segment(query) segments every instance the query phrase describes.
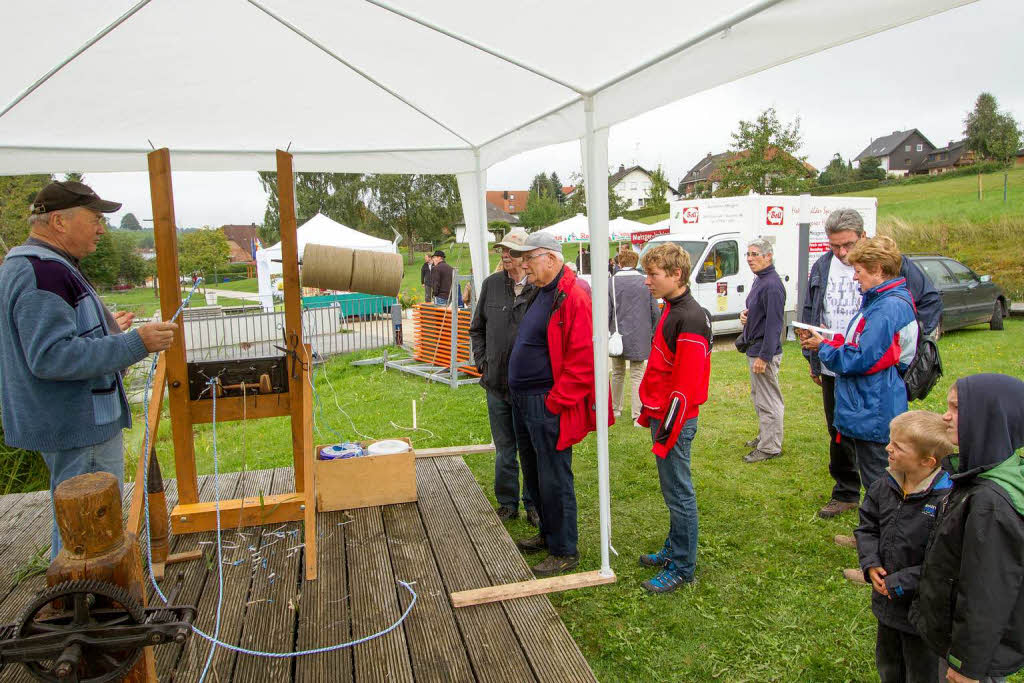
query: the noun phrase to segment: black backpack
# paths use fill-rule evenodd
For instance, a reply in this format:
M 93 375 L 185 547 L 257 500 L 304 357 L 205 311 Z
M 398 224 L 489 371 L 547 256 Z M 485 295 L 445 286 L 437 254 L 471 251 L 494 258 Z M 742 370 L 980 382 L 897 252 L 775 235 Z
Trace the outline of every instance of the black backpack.
M 902 377 L 905 383 L 908 401 L 924 399 L 929 393 L 943 374 L 942 363 L 938 348 L 934 340 L 926 337 L 923 331 L 916 307 L 912 301 L 900 296 L 912 306 L 918 327 L 917 345 L 915 355 L 906 368 L 902 373 Z

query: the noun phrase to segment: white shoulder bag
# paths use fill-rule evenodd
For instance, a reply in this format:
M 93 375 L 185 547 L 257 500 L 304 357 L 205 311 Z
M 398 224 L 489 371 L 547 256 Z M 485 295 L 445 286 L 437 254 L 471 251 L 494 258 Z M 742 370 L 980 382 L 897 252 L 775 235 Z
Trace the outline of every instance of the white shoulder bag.
M 614 328 L 614 332 L 609 336 L 608 347 L 608 355 L 614 357 L 620 357 L 623 353 L 623 340 L 622 336 L 618 330 L 617 317 L 615 287 L 614 280 L 615 276 L 611 276 L 612 296 L 612 303 Z

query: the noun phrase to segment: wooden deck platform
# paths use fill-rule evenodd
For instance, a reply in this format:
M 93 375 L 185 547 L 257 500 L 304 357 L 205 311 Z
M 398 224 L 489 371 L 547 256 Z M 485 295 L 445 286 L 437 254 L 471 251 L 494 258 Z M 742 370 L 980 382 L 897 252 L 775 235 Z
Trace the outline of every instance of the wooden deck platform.
M 594 674 L 545 595 L 456 609 L 449 602 L 450 592 L 531 579 L 532 575 L 461 456 L 419 459 L 417 465 L 419 502 L 318 515 L 320 579 L 303 582 L 301 534 L 297 523 L 224 532 L 224 593 L 219 636 L 223 641 L 266 652 L 291 652 L 344 642 L 377 632 L 396 621 L 409 602 L 409 595 L 394 579 L 412 582 L 419 599 L 404 624 L 384 637 L 344 650 L 296 658 L 259 658 L 218 648 L 207 681 L 232 681 L 595 681 Z M 48 492 L 0 496 L 0 624 L 14 621 L 29 598 L 45 584 L 41 576 L 14 585 L 14 573 L 48 542 L 51 517 Z M 216 565 L 212 559 L 168 567 L 165 591 L 180 571 L 186 580 L 180 602 L 199 605 L 198 628 L 213 633 L 218 592 Z M 196 681 L 199 677 L 211 646 L 195 634 L 184 646 L 166 645 L 156 649 L 160 681 Z M 290 468 L 225 474 L 219 480 L 221 499 L 294 491 Z M 214 558 L 213 532 L 173 538 L 171 552 L 203 547 Z M 31 681 L 20 665 L 0 670 L 0 681 Z M 200 479 L 201 500 L 214 499 L 214 479 L 210 475 Z M 167 482 L 168 505 L 177 502 L 174 480 Z

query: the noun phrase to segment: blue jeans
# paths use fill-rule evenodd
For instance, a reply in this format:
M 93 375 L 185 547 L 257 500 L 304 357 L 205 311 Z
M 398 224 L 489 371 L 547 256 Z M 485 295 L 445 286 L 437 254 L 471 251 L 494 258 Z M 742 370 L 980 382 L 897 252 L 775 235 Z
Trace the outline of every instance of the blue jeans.
M 494 490 L 496 499 L 499 505 L 518 510 L 520 487 L 519 483 L 520 469 L 517 457 L 517 441 L 511 399 L 505 399 L 487 389 L 486 396 L 490 427 L 495 448 L 495 475 Z M 534 508 L 528 488 L 524 485 L 522 498 L 524 508 L 528 510 Z
M 448 299 L 445 297 L 433 296 L 433 303 L 437 305 L 446 306 L 448 303 Z
M 681 571 L 687 580 L 692 580 L 695 572 L 698 535 L 698 512 L 695 492 L 692 481 L 690 463 L 692 442 L 696 434 L 698 419 L 693 418 L 685 422 L 675 444 L 664 459 L 655 455 L 662 494 L 669 511 L 670 525 L 667 541 L 670 548 L 670 557 L 675 567 Z M 649 422 L 653 440 L 661 421 L 653 418 Z
M 119 432 L 116 436 L 104 442 L 90 446 L 53 452 L 45 452 L 41 454 L 50 472 L 51 507 L 54 493 L 58 485 L 66 480 L 82 474 L 97 472 L 109 472 L 117 478 L 119 489 L 123 494 L 124 468 L 123 435 Z M 54 510 L 51 544 L 51 560 L 56 558 L 61 546 L 61 539 Z
M 578 531 L 577 526 L 577 506 L 572 469 L 572 448 L 556 450 L 559 431 L 559 416 L 548 411 L 544 403 L 548 394 L 544 392 L 539 394 L 512 394 L 513 416 L 527 495 L 535 502 L 540 521 L 540 533 L 545 538 L 550 555 L 569 556 L 577 554 Z

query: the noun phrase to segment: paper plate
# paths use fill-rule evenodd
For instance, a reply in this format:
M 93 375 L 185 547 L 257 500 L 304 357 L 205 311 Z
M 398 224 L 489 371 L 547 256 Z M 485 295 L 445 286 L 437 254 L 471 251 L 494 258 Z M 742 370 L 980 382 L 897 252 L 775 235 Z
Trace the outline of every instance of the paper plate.
M 369 445 L 366 450 L 369 454 L 374 455 L 393 454 L 405 452 L 410 449 L 409 445 L 403 441 L 395 439 L 390 439 L 376 442 Z

